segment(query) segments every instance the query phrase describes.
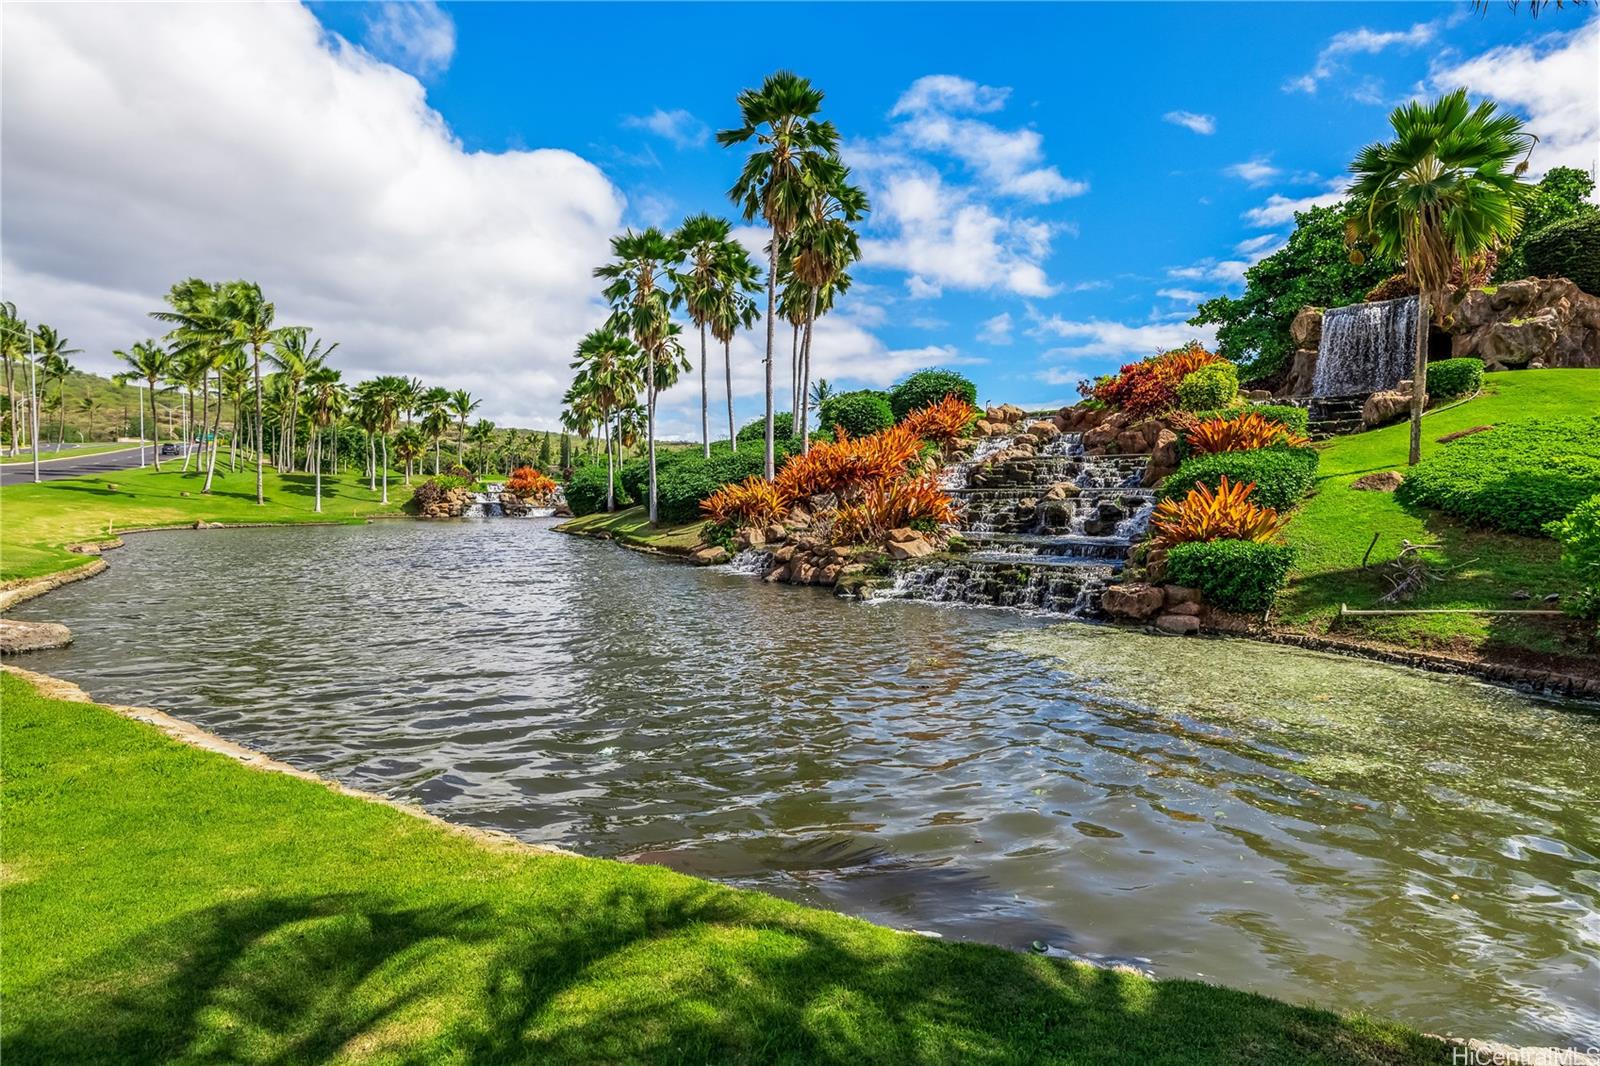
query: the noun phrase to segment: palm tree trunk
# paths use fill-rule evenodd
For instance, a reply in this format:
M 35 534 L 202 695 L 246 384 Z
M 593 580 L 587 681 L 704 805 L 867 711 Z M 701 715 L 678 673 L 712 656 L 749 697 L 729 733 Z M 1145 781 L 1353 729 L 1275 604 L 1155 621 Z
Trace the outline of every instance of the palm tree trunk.
M 730 452 L 737 452 L 734 419 L 734 403 L 732 391 L 731 364 L 731 340 L 726 340 L 724 344 L 725 356 L 725 381 L 728 416 L 728 424 L 730 448 Z
M 774 412 L 773 365 L 775 334 L 774 312 L 776 300 L 776 275 L 778 251 L 778 233 L 774 226 L 769 248 L 769 268 L 767 280 L 768 297 L 765 372 L 765 402 L 766 406 L 764 472 L 766 478 L 770 480 L 775 477 L 774 446 Z
M 387 436 L 385 433 L 382 439 L 383 443 L 382 454 L 382 463 L 383 467 L 382 476 L 382 497 L 381 501 L 384 505 L 388 503 L 387 481 L 388 465 Z
M 10 440 L 9 455 L 14 457 L 20 454 L 19 432 L 20 407 L 15 388 L 15 370 L 13 361 L 7 353 L 3 356 L 5 365 L 5 377 L 10 416 Z
M 603 428 L 603 433 L 607 463 L 607 489 L 606 512 L 610 513 L 615 511 L 614 472 L 612 457 L 612 440 L 613 434 L 611 421 L 608 417 Z
M 464 465 L 464 448 L 465 418 L 463 416 L 458 423 L 458 465 Z
M 791 423 L 792 429 L 798 418 L 800 402 L 798 391 L 799 385 L 799 346 L 800 324 L 792 324 L 791 361 Z
M 650 379 L 647 383 L 647 434 L 648 456 L 648 520 L 653 527 L 658 524 L 656 450 L 655 437 L 656 405 L 657 392 L 654 379 L 654 365 L 649 369 Z
M 66 418 L 65 413 L 64 374 L 58 378 L 58 404 L 59 412 L 58 451 L 64 444 L 64 438 Z
M 706 325 L 703 321 L 700 325 L 701 353 L 702 419 L 703 458 L 710 459 L 709 427 L 709 398 L 707 376 L 707 360 Z
M 156 472 L 160 472 L 159 422 L 155 392 L 155 378 L 151 377 L 148 381 L 149 386 L 148 393 L 151 412 L 151 428 L 153 443 L 153 459 Z
M 800 412 L 796 427 L 802 441 L 802 453 L 809 453 L 809 435 L 808 428 L 809 420 L 810 356 L 818 296 L 815 288 L 810 292 L 801 357 Z
M 1412 383 L 1410 421 L 1409 465 L 1416 465 L 1420 460 L 1421 424 L 1423 411 L 1426 400 L 1426 379 L 1428 356 L 1429 322 L 1428 295 L 1426 291 L 1419 291 L 1418 300 L 1415 353 Z
M 322 481 L 321 446 L 321 436 L 313 428 L 312 441 L 308 441 L 308 456 L 314 446 L 317 453 L 316 461 L 314 465 L 315 490 L 314 499 L 314 513 L 321 513 L 322 508 L 321 485 Z
M 376 445 L 374 433 L 369 432 L 369 462 L 368 466 L 369 482 L 369 491 L 376 491 L 376 480 L 377 476 L 376 463 Z
M 208 466 L 206 479 L 202 490 L 203 494 L 208 494 L 212 491 L 217 455 L 219 447 L 220 422 L 222 410 L 221 382 L 219 372 L 219 386 L 211 434 Z
M 435 437 L 434 472 L 436 478 L 440 472 L 440 451 L 441 437 Z

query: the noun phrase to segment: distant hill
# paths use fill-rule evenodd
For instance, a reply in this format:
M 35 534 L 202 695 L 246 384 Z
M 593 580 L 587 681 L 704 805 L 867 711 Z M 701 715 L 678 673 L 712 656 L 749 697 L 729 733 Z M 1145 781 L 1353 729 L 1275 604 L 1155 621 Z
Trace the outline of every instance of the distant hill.
M 98 405 L 92 418 L 93 440 L 110 440 L 116 437 L 138 434 L 140 391 L 132 386 L 123 386 L 103 376 L 74 371 L 59 386 L 65 398 L 66 440 L 71 441 L 90 439 L 91 418 L 81 407 L 84 397 L 93 397 Z M 41 440 L 54 441 L 60 432 L 58 410 L 55 406 L 58 391 L 58 382 L 41 380 L 39 386 L 41 404 L 40 419 Z M 27 394 L 26 375 L 19 372 L 15 384 L 19 396 L 25 398 Z M 158 403 L 172 406 L 173 394 L 166 394 Z

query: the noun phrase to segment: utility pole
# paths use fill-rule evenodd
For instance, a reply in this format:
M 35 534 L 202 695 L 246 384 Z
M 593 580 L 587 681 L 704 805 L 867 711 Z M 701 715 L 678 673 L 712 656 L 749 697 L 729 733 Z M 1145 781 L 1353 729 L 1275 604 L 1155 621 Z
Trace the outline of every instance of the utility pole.
M 39 434 L 36 374 L 34 352 L 34 338 L 30 330 L 29 345 L 30 429 L 32 450 L 33 483 L 41 483 L 39 449 Z

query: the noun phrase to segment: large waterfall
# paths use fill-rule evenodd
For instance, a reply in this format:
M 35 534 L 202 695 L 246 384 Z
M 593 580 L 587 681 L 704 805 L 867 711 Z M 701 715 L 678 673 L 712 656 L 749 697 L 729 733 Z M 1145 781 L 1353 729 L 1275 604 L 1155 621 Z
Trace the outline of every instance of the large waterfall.
M 1315 398 L 1366 394 L 1393 388 L 1409 375 L 1415 352 L 1418 307 L 1416 296 L 1394 300 L 1359 304 L 1329 309 L 1324 315 L 1312 393 Z

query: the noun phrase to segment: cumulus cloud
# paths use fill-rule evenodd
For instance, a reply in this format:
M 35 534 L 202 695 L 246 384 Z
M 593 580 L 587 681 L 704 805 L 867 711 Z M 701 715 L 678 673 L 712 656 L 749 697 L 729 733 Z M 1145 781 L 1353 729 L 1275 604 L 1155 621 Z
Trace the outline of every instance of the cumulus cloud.
M 1283 87 L 1285 91 L 1315 93 L 1321 83 L 1343 70 L 1348 57 L 1359 54 L 1377 54 L 1392 48 L 1414 49 L 1433 42 L 1448 20 L 1434 20 L 1415 24 L 1405 30 L 1377 31 L 1364 27 L 1336 33 L 1321 50 L 1311 71 L 1289 81 Z
M 709 126 L 684 109 L 664 110 L 657 108 L 648 115 L 636 116 L 626 116 L 623 121 L 624 127 L 642 129 L 668 140 L 679 149 L 701 147 L 707 143 L 710 133 Z
M 977 339 L 982 343 L 995 346 L 1008 345 L 1012 343 L 1012 317 L 1009 312 L 1002 312 L 983 322 L 980 328 Z
M 1296 212 L 1303 212 L 1313 207 L 1326 206 L 1339 202 L 1345 195 L 1341 182 L 1339 188 L 1332 188 L 1325 192 L 1304 197 L 1294 198 L 1274 193 L 1262 204 L 1245 212 L 1242 217 L 1251 225 L 1259 228 L 1274 227 L 1292 222 Z
M 1173 288 L 1164 288 L 1157 291 L 1158 296 L 1182 302 L 1195 303 L 1206 299 L 1206 294 L 1191 289 Z
M 1251 257 L 1252 262 L 1256 261 L 1283 246 L 1283 238 L 1277 233 L 1268 233 L 1245 239 L 1236 244 L 1234 249 L 1236 253 Z
M 396 66 L 422 77 L 429 77 L 448 68 L 455 50 L 456 41 L 454 21 L 431 0 L 387 0 L 370 6 L 366 18 L 366 31 L 363 42 L 370 52 Z
M 1540 141 L 1529 165 L 1535 177 L 1554 166 L 1570 166 L 1593 172 L 1600 163 L 1600 107 L 1596 107 L 1597 89 L 1596 71 L 1600 69 L 1600 20 L 1590 16 L 1580 27 L 1565 33 L 1553 33 L 1524 44 L 1499 47 L 1472 58 L 1434 70 L 1429 81 L 1438 92 L 1465 86 L 1475 95 L 1486 95 L 1521 112 Z
M 959 76 L 939 74 L 921 77 L 900 97 L 891 113 L 892 117 L 935 110 L 977 113 L 985 113 L 1001 110 L 1010 96 L 1010 88 L 984 86 Z
M 341 345 L 337 361 L 350 378 L 399 371 L 485 396 L 484 415 L 503 423 L 554 425 L 573 345 L 603 314 L 590 274 L 623 216 L 624 198 L 594 165 L 565 150 L 467 152 L 431 107 L 418 80 L 326 32 L 310 12 L 297 4 L 140 6 L 24 5 L 7 11 L 3 61 L 4 267 L 7 294 L 32 319 L 53 322 L 87 351 L 78 361 L 100 371 L 114 366 L 110 351 L 162 329 L 144 315 L 173 282 L 188 276 L 256 279 L 277 304 L 280 322 L 309 325 Z
M 1169 278 L 1192 281 L 1210 281 L 1226 284 L 1236 283 L 1243 280 L 1245 272 L 1253 262 L 1246 259 L 1235 259 L 1219 260 L 1209 257 L 1196 263 L 1185 266 L 1169 268 L 1166 273 Z
M 1049 349 L 1044 354 L 1045 359 L 1064 360 L 1111 356 L 1132 360 L 1175 348 L 1195 338 L 1209 345 L 1215 342 L 1215 327 L 1168 322 L 1133 325 L 1100 319 L 1074 320 L 1055 315 L 1046 316 L 1030 308 L 1029 336 L 1042 339 L 1059 339 L 1069 342 Z
M 1214 116 L 1187 111 L 1178 110 L 1167 112 L 1162 118 L 1166 122 L 1184 127 L 1197 134 L 1204 135 L 1214 134 L 1216 129 L 1216 121 Z
M 1281 169 L 1271 164 L 1268 157 L 1258 156 L 1248 160 L 1225 167 L 1225 173 L 1245 181 L 1254 186 L 1264 185 L 1272 181 L 1282 173 Z

